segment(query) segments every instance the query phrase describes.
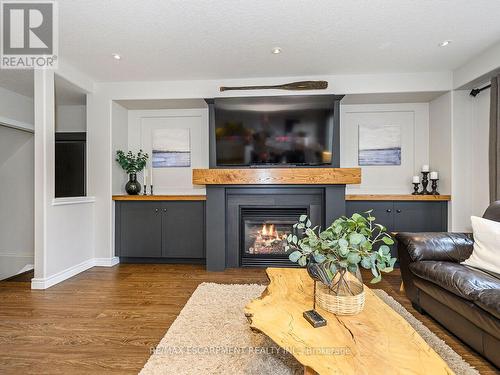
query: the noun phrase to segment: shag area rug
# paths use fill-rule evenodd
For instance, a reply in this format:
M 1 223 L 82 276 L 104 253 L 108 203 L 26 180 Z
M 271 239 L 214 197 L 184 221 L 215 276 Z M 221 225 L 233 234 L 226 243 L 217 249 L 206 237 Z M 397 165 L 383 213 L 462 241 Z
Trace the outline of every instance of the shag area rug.
M 152 355 L 140 373 L 141 375 L 190 374 L 257 374 L 261 375 L 302 374 L 304 369 L 292 356 L 280 348 L 264 335 L 252 331 L 244 314 L 244 307 L 251 300 L 260 296 L 266 286 L 259 285 L 229 285 L 210 283 L 203 283 L 197 288 L 157 347 L 152 349 Z M 378 296 L 405 319 L 444 360 L 457 375 L 474 375 L 479 373 L 395 300 L 382 290 L 374 290 Z

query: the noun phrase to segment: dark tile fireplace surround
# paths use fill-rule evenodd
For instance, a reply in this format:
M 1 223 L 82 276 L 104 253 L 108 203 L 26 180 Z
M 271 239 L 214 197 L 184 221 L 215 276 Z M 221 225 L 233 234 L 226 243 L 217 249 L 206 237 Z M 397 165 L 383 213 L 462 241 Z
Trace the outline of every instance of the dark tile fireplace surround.
M 220 271 L 226 268 L 254 266 L 292 266 L 283 250 L 284 239 L 300 216 L 304 214 L 309 216 L 314 225 L 322 225 L 332 222 L 334 218 L 345 214 L 345 185 L 283 186 L 218 186 L 207 186 L 206 227 L 206 259 L 207 269 L 211 271 Z

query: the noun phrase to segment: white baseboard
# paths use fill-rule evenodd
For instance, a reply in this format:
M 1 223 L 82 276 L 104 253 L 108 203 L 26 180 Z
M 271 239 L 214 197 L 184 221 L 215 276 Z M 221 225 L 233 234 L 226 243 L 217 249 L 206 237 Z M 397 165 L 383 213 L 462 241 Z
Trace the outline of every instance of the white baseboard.
M 46 289 L 50 287 L 68 279 L 74 276 L 95 266 L 107 267 L 111 267 L 119 263 L 119 257 L 113 257 L 111 258 L 93 258 L 71 267 L 46 278 L 33 278 L 31 282 L 31 289 Z
M 46 278 L 33 278 L 31 284 L 31 289 L 46 289 L 65 280 L 74 276 L 88 269 L 93 267 L 95 264 L 95 260 L 92 258 L 74 266 L 68 268 L 64 270 Z
M 95 258 L 95 266 L 106 267 L 112 267 L 118 264 L 119 264 L 119 257 L 114 257 L 110 258 Z

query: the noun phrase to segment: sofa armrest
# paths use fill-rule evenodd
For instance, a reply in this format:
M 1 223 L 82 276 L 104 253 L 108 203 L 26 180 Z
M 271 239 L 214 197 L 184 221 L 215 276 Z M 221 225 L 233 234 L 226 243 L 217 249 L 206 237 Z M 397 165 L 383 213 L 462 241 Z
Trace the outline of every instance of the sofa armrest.
M 414 276 L 409 267 L 411 263 L 425 260 L 459 262 L 463 261 L 472 255 L 473 243 L 472 234 L 456 233 L 442 233 L 438 232 L 410 233 L 401 232 L 396 235 L 400 268 L 406 296 L 415 304 L 420 306 L 419 293 L 413 282 Z
M 461 262 L 469 258 L 472 253 L 474 241 L 471 234 L 462 233 L 440 232 L 406 233 L 401 232 L 396 235 L 398 246 L 398 252 L 401 256 L 402 252 L 408 253 L 410 262 L 426 260 L 440 261 Z

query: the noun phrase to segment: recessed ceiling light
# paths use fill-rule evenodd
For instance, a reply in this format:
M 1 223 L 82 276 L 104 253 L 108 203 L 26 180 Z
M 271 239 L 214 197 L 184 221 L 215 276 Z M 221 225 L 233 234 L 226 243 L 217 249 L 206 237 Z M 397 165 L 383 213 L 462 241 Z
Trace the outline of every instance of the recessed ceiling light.
M 438 44 L 438 46 L 443 47 L 447 46 L 453 41 L 449 40 L 446 40 L 442 41 L 442 42 Z
M 121 58 L 121 56 L 119 54 L 115 53 L 113 53 L 112 56 L 115 60 L 120 60 Z
M 271 54 L 280 54 L 282 51 L 283 50 L 279 47 L 274 47 L 271 52 L 273 53 Z

